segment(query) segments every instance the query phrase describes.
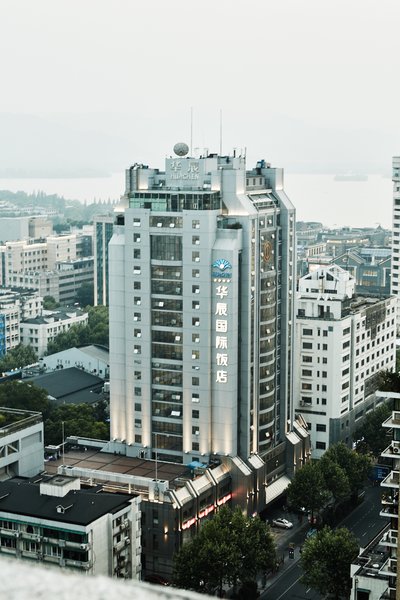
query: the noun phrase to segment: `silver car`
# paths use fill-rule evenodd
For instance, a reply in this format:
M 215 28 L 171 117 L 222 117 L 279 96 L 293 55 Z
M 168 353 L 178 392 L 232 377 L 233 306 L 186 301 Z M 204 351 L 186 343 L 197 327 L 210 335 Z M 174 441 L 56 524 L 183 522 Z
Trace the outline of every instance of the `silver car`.
M 282 528 L 289 529 L 293 527 L 293 523 L 283 518 L 277 518 L 272 521 L 272 525 L 278 527 Z

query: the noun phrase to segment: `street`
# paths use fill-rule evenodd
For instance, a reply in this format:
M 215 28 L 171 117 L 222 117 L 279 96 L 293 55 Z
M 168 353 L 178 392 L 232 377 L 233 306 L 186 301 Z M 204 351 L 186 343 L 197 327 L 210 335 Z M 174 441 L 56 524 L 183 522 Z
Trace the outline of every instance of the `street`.
M 278 541 L 278 555 L 285 551 L 285 563 L 281 570 L 268 581 L 265 591 L 259 597 L 270 600 L 316 600 L 323 597 L 311 588 L 307 588 L 299 582 L 302 574 L 299 561 L 300 557 L 298 531 L 289 539 L 284 539 L 285 547 L 281 547 Z M 385 526 L 385 519 L 379 516 L 381 491 L 379 487 L 368 486 L 365 490 L 365 497 L 363 502 L 341 521 L 338 527 L 347 527 L 358 539 L 361 547 L 365 547 L 370 540 Z M 296 543 L 294 560 L 288 558 L 287 545 L 291 542 Z

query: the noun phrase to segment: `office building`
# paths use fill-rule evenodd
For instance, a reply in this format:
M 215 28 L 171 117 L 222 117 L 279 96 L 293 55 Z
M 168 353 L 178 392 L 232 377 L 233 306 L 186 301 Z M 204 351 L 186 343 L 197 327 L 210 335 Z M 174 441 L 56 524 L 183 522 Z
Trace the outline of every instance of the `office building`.
M 189 157 L 186 144 L 177 144 L 174 156 L 165 160 L 165 172 L 137 164 L 127 170 L 125 200 L 124 225 L 114 225 L 114 234 L 109 245 L 110 277 L 110 381 L 111 449 L 123 445 L 128 455 L 145 457 L 187 464 L 195 460 L 207 464 L 216 457 L 227 456 L 247 459 L 252 455 L 258 455 L 267 463 L 268 484 L 306 459 L 302 437 L 308 434 L 300 425 L 301 434 L 293 425 L 292 376 L 291 368 L 295 249 L 295 210 L 283 189 L 283 169 L 273 168 L 261 159 L 253 170 L 246 170 L 245 155 L 222 156 L 207 153 L 197 158 Z
M 396 299 L 392 296 L 387 297 L 359 296 L 355 295 L 355 278 L 349 273 L 334 264 L 317 269 L 300 279 L 296 302 L 296 337 L 294 375 L 294 384 L 297 414 L 302 414 L 307 423 L 311 438 L 313 458 L 320 458 L 330 445 L 339 441 L 351 444 L 352 432 L 360 425 L 365 414 L 374 408 L 376 403 L 375 392 L 379 381 L 376 375 L 382 370 L 394 371 L 396 359 Z

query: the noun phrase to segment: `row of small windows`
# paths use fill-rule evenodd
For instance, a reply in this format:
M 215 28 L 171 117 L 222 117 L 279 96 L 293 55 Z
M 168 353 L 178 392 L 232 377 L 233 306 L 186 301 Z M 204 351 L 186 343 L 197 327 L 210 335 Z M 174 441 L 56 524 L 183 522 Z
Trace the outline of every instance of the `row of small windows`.
M 150 227 L 175 227 L 182 228 L 182 218 L 180 217 L 154 216 L 151 216 L 149 223 Z M 133 227 L 141 227 L 142 223 L 140 218 L 133 218 Z M 192 220 L 192 229 L 200 229 L 200 220 Z M 133 234 L 139 236 L 139 239 L 134 237 L 134 242 L 140 242 L 140 234 Z

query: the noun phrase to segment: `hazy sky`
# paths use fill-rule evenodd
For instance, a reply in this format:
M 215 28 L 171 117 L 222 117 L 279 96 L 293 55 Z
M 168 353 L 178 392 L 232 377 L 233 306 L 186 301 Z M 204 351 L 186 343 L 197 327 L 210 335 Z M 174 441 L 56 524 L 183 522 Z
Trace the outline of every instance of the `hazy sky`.
M 23 131 L 25 127 L 28 147 L 42 152 L 41 123 L 58 130 L 57 143 L 69 150 L 71 134 L 89 156 L 92 138 L 96 154 L 111 154 L 124 170 L 127 162 L 142 161 L 158 165 L 176 141 L 190 141 L 190 107 L 194 107 L 193 146 L 219 151 L 219 113 L 223 113 L 223 151 L 246 147 L 250 163 L 263 157 L 277 165 L 293 169 L 332 168 L 390 168 L 392 154 L 400 153 L 399 121 L 400 0 L 197 0 L 0 0 L 0 116 L 12 113 L 16 124 L 20 115 L 40 117 L 38 128 L 13 125 L 15 136 L 0 123 L 10 147 L 14 144 L 15 160 L 25 144 Z

